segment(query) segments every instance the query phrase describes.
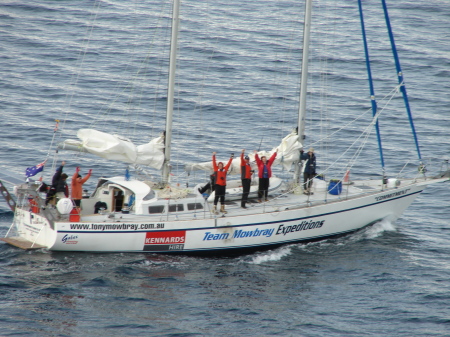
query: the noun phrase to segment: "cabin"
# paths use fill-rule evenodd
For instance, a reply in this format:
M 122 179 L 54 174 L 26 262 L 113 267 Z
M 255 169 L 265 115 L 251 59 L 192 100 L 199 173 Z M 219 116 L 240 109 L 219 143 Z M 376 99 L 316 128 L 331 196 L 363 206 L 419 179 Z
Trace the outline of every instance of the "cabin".
M 154 189 L 151 182 L 147 182 L 136 180 L 127 180 L 123 177 L 115 177 L 111 178 L 100 178 L 94 192 L 88 198 L 84 198 L 82 202 L 82 213 L 86 215 L 105 212 L 108 213 L 132 213 L 138 215 L 161 214 L 198 210 L 202 210 L 206 207 L 204 199 L 198 195 L 192 194 L 192 199 L 185 193 L 186 198 L 178 199 L 171 199 L 162 195 L 164 191 Z

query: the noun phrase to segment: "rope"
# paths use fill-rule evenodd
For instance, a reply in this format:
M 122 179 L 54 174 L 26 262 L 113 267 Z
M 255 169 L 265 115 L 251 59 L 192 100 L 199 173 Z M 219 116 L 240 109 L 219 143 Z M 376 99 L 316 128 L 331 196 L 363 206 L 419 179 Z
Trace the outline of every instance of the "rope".
M 375 116 L 373 116 L 370 122 L 362 132 L 360 136 L 333 162 L 324 170 L 319 174 L 324 174 L 330 171 L 337 163 L 341 163 L 342 158 L 353 148 L 356 143 L 363 139 L 361 143 L 356 150 L 354 154 L 349 161 L 347 161 L 345 166 L 347 170 L 348 169 L 352 168 L 362 152 L 364 147 L 367 142 L 370 135 L 373 131 L 376 121 L 384 110 L 390 102 L 395 96 L 398 91 L 398 85 L 388 94 L 392 94 L 388 100 L 385 104 L 383 108 L 379 110 Z M 369 108 L 368 110 L 352 121 L 351 121 L 334 132 L 330 135 L 315 142 L 312 145 L 323 142 L 328 138 L 332 136 L 351 125 L 371 111 Z M 387 94 L 382 100 L 382 101 L 387 97 Z

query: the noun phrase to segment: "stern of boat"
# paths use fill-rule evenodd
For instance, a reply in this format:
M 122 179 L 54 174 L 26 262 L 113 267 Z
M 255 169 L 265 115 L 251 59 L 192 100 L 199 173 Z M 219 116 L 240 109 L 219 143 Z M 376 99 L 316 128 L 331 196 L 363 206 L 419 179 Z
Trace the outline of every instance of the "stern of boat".
M 56 238 L 55 221 L 58 215 L 57 210 L 44 207 L 45 202 L 39 194 L 39 183 L 19 184 L 15 189 L 17 200 L 13 209 L 14 213 L 13 223 L 5 236 L 1 240 L 17 247 L 24 249 L 33 249 L 46 248 L 51 249 L 55 242 Z
M 1 240 L 22 249 L 33 249 L 46 248 L 51 249 L 55 242 L 57 234 L 49 220 L 45 216 L 17 207 L 16 210 L 12 226 L 6 237 Z

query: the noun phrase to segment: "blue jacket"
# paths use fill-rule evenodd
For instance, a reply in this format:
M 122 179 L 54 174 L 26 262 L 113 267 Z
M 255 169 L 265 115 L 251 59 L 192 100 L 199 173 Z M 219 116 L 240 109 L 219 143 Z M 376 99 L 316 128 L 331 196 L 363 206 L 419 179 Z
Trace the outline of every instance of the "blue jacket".
M 311 157 L 307 152 L 306 154 L 302 152 L 301 153 L 301 160 L 306 160 L 305 166 L 304 173 L 312 174 L 316 174 L 316 158 L 314 153 L 311 154 Z

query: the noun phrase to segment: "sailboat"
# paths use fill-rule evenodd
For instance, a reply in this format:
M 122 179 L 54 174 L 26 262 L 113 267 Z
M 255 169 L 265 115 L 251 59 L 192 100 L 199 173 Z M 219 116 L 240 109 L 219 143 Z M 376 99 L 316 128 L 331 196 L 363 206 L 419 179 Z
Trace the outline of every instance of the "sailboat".
M 136 147 L 127 139 L 84 128 L 77 133 L 80 140 L 69 140 L 60 145 L 61 149 L 81 151 L 97 155 L 107 160 L 118 160 L 128 163 L 145 165 L 162 170 L 162 180 L 156 183 L 123 176 L 100 178 L 94 192 L 82 200 L 82 211 L 78 212 L 70 199 L 61 199 L 55 208 L 45 206 L 45 196 L 40 193 L 41 181 L 15 182 L 14 197 L 0 181 L 0 190 L 14 213 L 14 220 L 3 241 L 24 249 L 45 249 L 56 251 L 119 252 L 176 253 L 180 254 L 211 253 L 225 254 L 276 247 L 282 245 L 320 240 L 356 231 L 384 220 L 395 221 L 429 184 L 448 181 L 450 177 L 449 167 L 430 177 L 419 154 L 419 165 L 416 175 L 410 178 L 388 177 L 383 174 L 380 179 L 350 180 L 347 173 L 340 179 L 326 181 L 323 176 L 316 176 L 308 192 L 301 180 L 304 163 L 300 156 L 305 132 L 309 39 L 311 23 L 312 1 L 306 0 L 305 13 L 300 98 L 298 122 L 294 131 L 283 139 L 280 144 L 264 154 L 269 155 L 276 151 L 282 152 L 283 164 L 294 168 L 292 183 L 284 183 L 278 178 L 273 180 L 267 201 L 250 200 L 251 207 L 244 209 L 233 200 L 239 200 L 243 188 L 238 183 L 229 183 L 226 213 L 213 213 L 211 199 L 200 194 L 197 188 L 179 188 L 170 184 L 170 167 L 173 111 L 180 0 L 173 0 L 173 10 L 166 125 L 164 134 L 145 145 Z M 386 21 L 396 62 L 399 85 L 410 117 L 409 105 L 387 13 L 387 8 L 383 0 Z M 364 44 L 367 62 L 373 112 L 372 126 L 378 131 L 378 114 L 371 81 L 370 65 L 365 37 L 361 3 L 359 1 Z M 235 171 L 239 171 L 239 163 L 235 162 Z M 413 133 L 418 149 L 418 143 L 413 129 Z

